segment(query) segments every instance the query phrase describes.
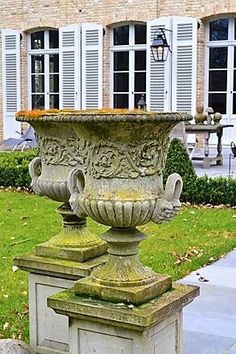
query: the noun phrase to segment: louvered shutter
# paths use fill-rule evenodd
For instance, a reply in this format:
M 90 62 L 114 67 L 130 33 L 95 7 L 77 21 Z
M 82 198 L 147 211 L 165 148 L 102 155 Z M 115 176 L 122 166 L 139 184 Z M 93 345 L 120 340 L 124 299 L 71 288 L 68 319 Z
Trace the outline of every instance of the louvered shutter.
M 80 67 L 81 63 L 80 48 L 80 25 L 75 24 L 65 27 L 60 28 L 59 33 L 59 51 L 60 79 L 59 83 L 60 99 L 60 108 L 73 109 L 80 109 L 81 102 L 80 101 Z
M 3 138 L 5 139 L 14 137 L 19 138 L 19 134 L 16 133 L 16 131 L 20 131 L 20 123 L 15 120 L 15 113 L 21 109 L 20 78 L 20 32 L 13 30 L 9 30 L 5 29 L 7 30 L 2 30 L 2 48 L 3 88 Z
M 197 55 L 197 19 L 186 17 L 173 17 L 173 23 L 172 66 L 172 103 L 173 101 L 172 110 L 186 112 L 194 114 L 196 109 L 196 83 L 197 79 L 196 75 Z
M 170 110 L 171 98 L 171 60 L 170 55 L 166 62 L 155 62 L 152 55 L 150 47 L 153 41 L 154 35 L 158 28 L 165 28 L 170 29 L 171 23 L 170 18 L 164 17 L 158 19 L 147 22 L 147 99 L 146 97 L 147 105 L 147 109 L 153 111 L 166 111 Z M 168 42 L 171 46 L 170 32 L 166 31 L 166 37 Z
M 103 30 L 102 25 L 92 24 L 86 24 L 82 24 L 82 109 L 91 109 L 102 108 L 103 80 L 103 63 L 102 59 L 103 55 Z

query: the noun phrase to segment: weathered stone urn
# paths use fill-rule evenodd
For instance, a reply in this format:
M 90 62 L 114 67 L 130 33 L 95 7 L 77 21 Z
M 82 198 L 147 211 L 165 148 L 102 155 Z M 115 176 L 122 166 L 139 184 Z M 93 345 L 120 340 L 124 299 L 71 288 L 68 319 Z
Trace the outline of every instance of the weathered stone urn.
M 72 211 L 69 203 L 70 193 L 68 189 L 67 182 L 68 175 L 74 167 L 84 170 L 83 164 L 86 159 L 86 149 L 80 136 L 80 129 L 74 129 L 73 116 L 71 113 L 55 113 L 44 111 L 32 111 L 30 112 L 18 112 L 17 117 L 18 121 L 30 123 L 35 130 L 39 147 L 39 157 L 35 158 L 30 164 L 29 169 L 32 180 L 32 187 L 35 193 L 42 196 L 46 196 L 52 199 L 64 203 L 56 210 L 61 214 L 63 221 L 63 226 L 62 231 L 44 244 L 37 245 L 35 251 L 37 256 L 45 256 L 83 262 L 89 259 L 106 253 L 107 249 L 107 244 L 96 235 L 90 232 L 86 226 L 86 215 L 79 217 Z
M 110 301 L 137 304 L 142 303 L 159 295 L 171 288 L 172 282 L 169 276 L 156 274 L 152 270 L 142 266 L 137 257 L 139 242 L 147 237 L 135 227 L 151 221 L 159 223 L 175 216 L 180 206 L 179 198 L 182 190 L 182 178 L 176 173 L 169 176 L 164 189 L 162 178 L 162 173 L 167 155 L 170 131 L 179 122 L 192 119 L 188 114 L 172 113 L 155 113 L 147 112 L 119 114 L 88 112 L 75 115 L 66 115 L 53 118 L 62 120 L 64 124 L 73 125 L 73 131 L 79 139 L 79 148 L 83 154 L 83 169 L 76 166 L 70 172 L 68 178 L 68 187 L 71 195 L 69 201 L 74 212 L 81 219 L 87 214 L 94 220 L 111 228 L 101 236 L 109 245 L 108 251 L 109 255 L 107 264 L 94 271 L 92 275 L 76 282 L 74 291 L 78 295 L 87 295 Z

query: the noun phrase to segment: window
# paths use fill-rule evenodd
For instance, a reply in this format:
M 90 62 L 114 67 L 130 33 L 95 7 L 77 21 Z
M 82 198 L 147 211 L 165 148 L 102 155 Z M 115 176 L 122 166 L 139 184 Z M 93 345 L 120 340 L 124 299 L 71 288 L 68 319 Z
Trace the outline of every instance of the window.
M 111 60 L 112 66 L 111 81 L 112 83 L 111 98 L 113 108 L 127 108 L 131 109 L 135 108 L 142 94 L 146 95 L 146 24 L 135 24 L 133 25 L 124 25 L 114 28 L 112 32 L 111 45 Z
M 206 43 L 207 49 L 207 105 L 212 107 L 214 111 L 218 111 L 227 116 L 225 117 L 231 117 L 232 115 L 236 115 L 236 19 L 231 17 L 229 18 L 222 18 L 209 22 L 208 27 Z
M 29 46 L 30 68 L 30 100 L 32 109 L 44 109 L 59 108 L 59 34 L 57 30 L 47 30 L 43 31 L 38 31 L 30 34 Z

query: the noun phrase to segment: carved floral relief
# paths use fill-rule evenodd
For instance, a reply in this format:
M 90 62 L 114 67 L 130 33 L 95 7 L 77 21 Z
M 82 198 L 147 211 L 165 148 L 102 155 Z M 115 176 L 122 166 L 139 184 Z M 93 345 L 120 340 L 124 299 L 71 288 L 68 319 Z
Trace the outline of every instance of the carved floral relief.
M 46 137 L 38 136 L 39 141 L 41 148 L 41 156 L 42 160 L 45 164 L 69 166 L 83 165 L 84 173 L 89 169 L 90 174 L 95 178 L 108 178 L 112 177 L 121 178 L 135 178 L 142 176 L 152 175 L 156 173 L 161 173 L 164 166 L 166 156 L 164 152 L 168 143 L 168 137 L 160 144 L 161 139 L 155 138 L 138 141 L 134 144 L 112 143 L 108 141 L 106 142 L 90 143 L 86 140 L 75 136 L 67 138 L 63 140 L 53 137 Z

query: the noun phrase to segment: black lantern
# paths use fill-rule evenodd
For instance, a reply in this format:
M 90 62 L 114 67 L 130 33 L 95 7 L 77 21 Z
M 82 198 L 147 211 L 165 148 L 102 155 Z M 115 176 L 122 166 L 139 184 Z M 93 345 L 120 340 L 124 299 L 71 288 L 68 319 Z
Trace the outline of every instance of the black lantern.
M 138 102 L 137 101 L 137 106 L 139 110 L 143 110 L 144 112 L 146 109 L 146 105 L 145 96 L 146 95 L 142 94 Z
M 163 28 L 158 28 L 154 36 L 153 42 L 151 46 L 151 49 L 153 57 L 155 62 L 161 62 L 166 61 L 168 57 L 168 53 L 171 52 L 170 45 L 169 46 L 166 38 L 165 31 L 171 31 Z

